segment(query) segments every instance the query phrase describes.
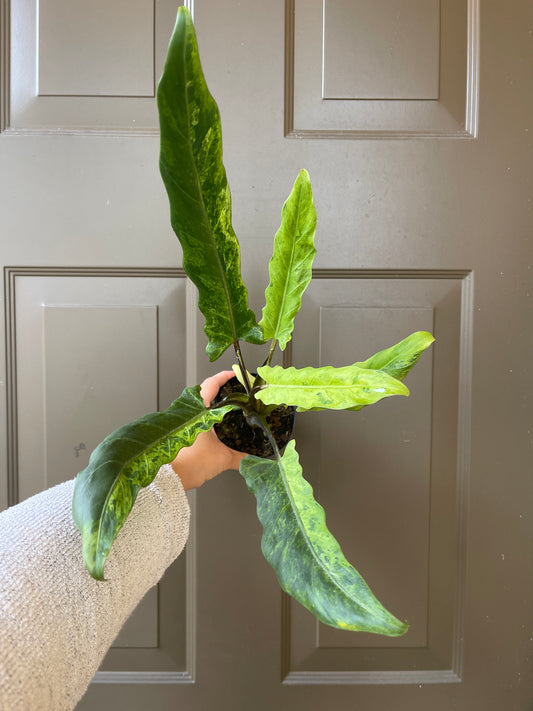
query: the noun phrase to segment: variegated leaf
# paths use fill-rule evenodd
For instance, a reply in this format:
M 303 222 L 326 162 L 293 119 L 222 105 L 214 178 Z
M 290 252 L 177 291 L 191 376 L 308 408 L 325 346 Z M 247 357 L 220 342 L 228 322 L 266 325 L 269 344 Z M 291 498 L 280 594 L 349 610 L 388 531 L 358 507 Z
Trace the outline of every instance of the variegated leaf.
M 182 447 L 191 445 L 199 433 L 210 429 L 233 407 L 227 406 L 212 410 L 206 408 L 200 395 L 200 386 L 184 389 L 181 396 L 166 410 L 150 414 L 120 428 L 105 438 L 91 454 L 88 466 L 77 475 L 73 497 L 73 518 L 82 535 L 84 561 L 91 575 L 97 579 L 103 579 L 105 560 L 116 536 L 130 512 L 139 490 L 151 483 L 161 466 L 172 461 Z
M 262 552 L 274 569 L 281 587 L 308 609 L 322 622 L 341 629 L 376 633 L 391 636 L 403 635 L 409 627 L 386 610 L 376 598 L 362 577 L 345 558 L 338 543 L 326 526 L 324 510 L 314 499 L 311 486 L 303 477 L 293 440 L 287 446 L 282 458 L 267 460 L 249 455 L 241 461 L 240 471 L 257 500 L 257 513 L 263 527 Z
M 270 283 L 265 293 L 266 302 L 260 323 L 265 339 L 271 339 L 284 350 L 294 328 L 294 319 L 300 308 L 302 295 L 312 278 L 312 265 L 315 253 L 314 238 L 316 223 L 316 213 L 313 202 L 310 180 L 307 171 L 302 170 L 298 176 L 291 192 L 283 207 L 281 225 L 275 237 L 273 255 L 269 265 Z
M 347 409 L 369 405 L 391 395 L 408 395 L 409 391 L 403 383 L 382 371 L 363 368 L 356 365 L 337 368 L 329 366 L 318 368 L 308 367 L 303 369 L 263 366 L 258 368 L 258 372 L 267 384 L 255 396 L 265 404 L 280 404 L 296 406 L 299 411 L 331 409 Z
M 200 309 L 205 317 L 205 331 L 208 338 L 207 352 L 211 361 L 215 360 L 233 343 L 240 339 L 255 343 L 263 343 L 263 337 L 254 314 L 248 307 L 248 295 L 240 273 L 240 248 L 231 223 L 231 197 L 222 158 L 222 142 L 219 110 L 208 89 L 201 67 L 195 33 L 191 18 L 185 7 L 180 7 L 175 28 L 170 43 L 164 70 L 157 91 L 160 126 L 160 170 L 170 200 L 171 222 L 183 248 L 183 267 L 198 289 Z

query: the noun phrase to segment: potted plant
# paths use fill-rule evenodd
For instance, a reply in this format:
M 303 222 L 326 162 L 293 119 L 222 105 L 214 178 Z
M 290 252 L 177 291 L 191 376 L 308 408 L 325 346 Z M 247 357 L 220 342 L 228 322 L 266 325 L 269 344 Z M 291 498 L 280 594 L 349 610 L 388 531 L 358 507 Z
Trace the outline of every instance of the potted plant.
M 337 542 L 327 528 L 323 508 L 314 500 L 310 484 L 303 478 L 294 441 L 289 439 L 294 411 L 333 409 L 358 410 L 391 395 L 409 395 L 403 379 L 434 338 L 427 332 L 416 332 L 399 343 L 363 361 L 342 367 L 300 368 L 271 365 L 276 348 L 286 349 L 304 291 L 311 280 L 316 216 L 308 173 L 301 171 L 282 210 L 281 225 L 275 237 L 262 317 L 259 323 L 248 305 L 247 291 L 240 274 L 240 248 L 231 224 L 231 200 L 222 158 L 221 124 L 217 105 L 210 94 L 202 72 L 192 20 L 186 9 L 180 6 L 157 96 L 161 131 L 160 170 L 169 196 L 172 225 L 183 247 L 183 267 L 198 289 L 198 305 L 204 316 L 208 358 L 215 362 L 231 345 L 236 352 L 235 383 L 206 408 L 198 386 L 188 388 L 164 411 L 149 414 L 109 435 L 92 453 L 87 467 L 77 475 L 73 501 L 73 517 L 82 535 L 84 560 L 91 575 L 103 580 L 105 560 L 118 531 L 128 516 L 140 488 L 149 485 L 162 465 L 172 461 L 182 447 L 191 445 L 199 433 L 217 426 L 220 437 L 233 448 L 253 452 L 243 459 L 239 470 L 257 500 L 257 514 L 263 526 L 262 552 L 275 571 L 282 588 L 311 611 L 320 620 L 335 627 L 394 636 L 403 634 L 408 627 L 384 608 L 356 570 L 347 562 Z M 263 347 L 253 375 L 247 368 L 240 347 L 242 340 Z M 248 449 L 244 439 L 254 440 Z

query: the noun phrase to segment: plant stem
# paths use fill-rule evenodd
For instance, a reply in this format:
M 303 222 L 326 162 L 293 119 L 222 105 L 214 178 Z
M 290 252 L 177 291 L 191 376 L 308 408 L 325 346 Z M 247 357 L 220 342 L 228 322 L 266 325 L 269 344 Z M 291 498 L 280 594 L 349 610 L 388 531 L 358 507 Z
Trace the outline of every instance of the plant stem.
M 258 412 L 249 413 L 248 418 L 249 416 L 248 422 L 253 425 L 259 426 L 266 436 L 270 443 L 272 447 L 274 453 L 278 459 L 282 457 L 281 456 L 277 443 L 265 419 L 262 414 Z
M 215 404 L 210 405 L 208 409 L 215 410 L 222 407 L 226 405 L 235 405 L 244 410 L 249 402 L 249 398 L 243 393 L 239 393 L 233 392 Z
M 234 341 L 234 347 L 237 357 L 243 378 L 247 394 L 250 396 L 252 389 L 248 378 L 248 374 L 245 366 L 243 357 L 241 351 L 239 341 Z
M 277 339 L 273 339 L 272 342 L 268 356 L 263 365 L 271 366 L 270 365 L 271 361 L 276 347 L 278 342 Z

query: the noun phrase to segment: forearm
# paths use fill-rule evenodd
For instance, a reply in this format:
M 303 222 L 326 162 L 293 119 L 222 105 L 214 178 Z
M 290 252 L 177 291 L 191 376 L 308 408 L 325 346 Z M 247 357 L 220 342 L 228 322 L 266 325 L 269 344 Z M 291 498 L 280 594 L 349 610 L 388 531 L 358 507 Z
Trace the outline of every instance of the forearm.
M 67 482 L 0 514 L 0 708 L 29 711 L 61 711 L 73 708 L 82 695 L 124 622 L 150 587 L 157 583 L 165 570 L 181 551 L 187 539 L 189 523 L 189 510 L 182 484 L 168 465 L 162 469 L 150 487 L 141 491 L 130 515 L 117 537 L 106 562 L 104 583 L 93 580 L 85 570 L 81 556 L 81 537 L 71 519 L 72 482 Z

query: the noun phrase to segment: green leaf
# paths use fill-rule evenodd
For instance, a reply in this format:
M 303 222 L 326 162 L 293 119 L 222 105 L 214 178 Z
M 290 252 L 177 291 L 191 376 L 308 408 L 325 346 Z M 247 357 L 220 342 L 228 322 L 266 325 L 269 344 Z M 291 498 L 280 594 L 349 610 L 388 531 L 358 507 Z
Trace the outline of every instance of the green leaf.
M 254 396 L 265 404 L 280 404 L 296 406 L 298 411 L 332 409 L 347 409 L 366 406 L 392 395 L 408 395 L 409 391 L 403 383 L 382 371 L 363 368 L 356 365 L 337 368 L 329 366 L 318 368 L 307 367 L 303 369 L 262 366 L 257 369 L 267 385 Z
M 389 613 L 375 597 L 361 576 L 346 560 L 338 543 L 326 526 L 324 510 L 314 499 L 311 486 L 303 477 L 297 454 L 292 440 L 287 446 L 283 457 L 277 460 L 267 460 L 248 455 L 241 462 L 240 471 L 257 500 L 257 515 L 263 526 L 262 553 L 274 569 L 281 587 L 308 609 L 322 622 L 341 629 L 371 632 L 395 637 L 406 632 L 408 626 Z
M 365 361 L 356 363 L 357 366 L 367 369 L 380 370 L 399 380 L 403 380 L 416 363 L 422 354 L 435 340 L 431 333 L 419 331 L 412 334 L 395 345 L 379 352 L 369 358 Z
M 167 410 L 150 414 L 120 428 L 105 438 L 92 452 L 88 465 L 76 478 L 73 499 L 73 518 L 82 535 L 84 561 L 91 575 L 97 579 L 103 579 L 104 563 L 115 537 L 129 514 L 140 489 L 151 483 L 161 466 L 172 461 L 182 447 L 191 445 L 199 433 L 211 429 L 214 423 L 219 422 L 232 407 L 228 406 L 211 410 L 207 410 L 200 395 L 200 386 L 184 389 L 182 394 Z
M 237 379 L 242 386 L 246 388 L 245 380 L 243 375 L 243 371 L 240 364 L 233 364 L 232 369 Z M 246 370 L 249 384 L 254 384 L 255 376 L 250 373 L 250 372 Z
M 234 342 L 240 339 L 255 343 L 263 343 L 262 333 L 248 304 L 248 295 L 240 273 L 240 248 L 231 223 L 231 197 L 222 160 L 222 143 L 219 110 L 207 87 L 201 67 L 194 29 L 190 15 L 184 7 L 180 7 L 175 28 L 170 43 L 164 70 L 157 91 L 161 138 L 160 169 L 170 202 L 171 222 L 183 248 L 183 267 L 198 289 L 200 309 L 205 317 L 205 331 L 208 338 L 207 352 L 211 361 L 215 360 Z
M 294 318 L 300 309 L 302 295 L 311 280 L 313 259 L 315 254 L 314 237 L 316 226 L 316 213 L 313 202 L 310 180 L 307 171 L 302 170 L 295 181 L 292 191 L 282 209 L 281 225 L 275 237 L 273 255 L 269 265 L 270 283 L 265 293 L 266 302 L 260 323 L 265 339 L 274 339 L 283 351 L 291 337 L 294 325 Z

